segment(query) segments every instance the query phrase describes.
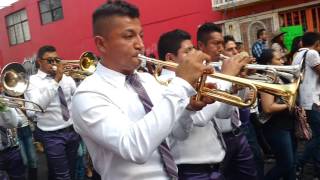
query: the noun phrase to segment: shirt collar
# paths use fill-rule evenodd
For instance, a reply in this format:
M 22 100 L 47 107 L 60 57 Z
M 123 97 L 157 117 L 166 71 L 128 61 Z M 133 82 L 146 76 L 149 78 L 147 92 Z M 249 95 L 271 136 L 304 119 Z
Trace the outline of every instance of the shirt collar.
M 97 74 L 103 78 L 103 79 L 116 87 L 123 87 L 125 85 L 126 81 L 126 75 L 125 75 L 121 73 L 108 68 L 99 63 L 98 63 L 96 71 Z M 137 73 L 136 71 L 133 73 Z M 138 74 L 139 76 L 139 73 Z
M 41 78 L 43 79 L 47 77 L 48 74 L 44 72 L 39 69 L 38 70 L 37 75 Z

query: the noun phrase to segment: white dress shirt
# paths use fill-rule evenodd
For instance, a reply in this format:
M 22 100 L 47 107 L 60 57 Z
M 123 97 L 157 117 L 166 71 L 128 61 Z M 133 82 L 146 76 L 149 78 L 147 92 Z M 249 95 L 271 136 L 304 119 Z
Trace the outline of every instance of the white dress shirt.
M 179 138 L 175 135 L 176 131 L 173 131 L 170 137 L 170 146 L 172 154 L 175 160 L 176 164 L 209 164 L 218 163 L 222 161 L 225 155 L 225 152 L 220 141 L 218 137 L 217 131 L 215 129 L 212 121 L 216 110 L 219 108 L 218 102 L 205 106 L 201 111 L 198 111 L 190 116 L 186 117 L 192 120 L 194 126 L 190 126 L 190 129 L 184 128 L 188 130 L 184 139 Z M 175 78 L 175 72 L 163 68 L 161 75 L 159 79 L 164 81 Z M 210 81 L 210 78 L 207 79 Z
M 120 73 L 107 68 L 98 63 L 97 69 L 94 74 L 85 79 L 78 88 L 73 98 L 72 112 L 74 119 L 74 125 L 75 129 L 82 137 L 87 146 L 95 168 L 101 176 L 103 180 L 143 180 L 141 179 L 161 180 L 168 179 L 167 175 L 164 171 L 162 161 L 157 149 L 160 144 L 169 134 L 172 130 L 175 123 L 179 121 L 179 117 L 184 116 L 185 109 L 189 102 L 189 98 L 196 93 L 190 84 L 180 78 L 174 78 L 167 89 L 160 85 L 150 74 L 144 73 L 137 73 L 154 106 L 150 112 L 146 114 L 143 106 L 137 94 L 125 80 L 126 76 Z
M 64 75 L 58 84 L 53 78 L 47 76 L 47 74 L 38 69 L 38 73 L 30 77 L 30 83 L 26 92 L 25 93 L 25 99 L 32 101 L 40 105 L 43 109 L 44 113 L 41 112 L 27 111 L 27 115 L 30 117 L 35 116 L 37 123 L 37 127 L 44 131 L 53 131 L 65 128 L 69 126 L 73 123 L 71 113 L 71 98 L 74 93 L 76 89 L 76 85 L 74 81 L 71 77 Z M 58 92 L 58 87 L 60 86 L 64 93 L 70 112 L 70 117 L 68 121 L 66 121 L 63 119 Z M 30 102 L 25 105 L 30 108 Z
M 13 128 L 17 127 L 19 120 L 17 117 L 17 113 L 15 109 L 13 108 L 8 108 L 4 111 L 0 112 L 0 126 L 7 128 Z

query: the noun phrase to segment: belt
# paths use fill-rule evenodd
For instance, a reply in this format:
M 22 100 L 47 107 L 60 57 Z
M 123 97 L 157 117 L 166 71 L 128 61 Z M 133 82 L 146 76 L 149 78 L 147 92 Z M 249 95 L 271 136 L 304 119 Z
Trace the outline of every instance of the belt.
M 220 163 L 215 163 L 217 164 L 179 164 L 178 167 L 179 171 L 192 171 L 190 172 L 198 171 L 196 172 L 207 171 L 211 172 L 214 171 L 218 171 L 220 167 Z
M 72 124 L 71 126 L 69 126 L 65 128 L 57 130 L 51 131 L 42 131 L 40 128 L 36 127 L 37 129 L 43 132 L 59 133 L 65 133 L 74 132 L 74 129 Z
M 66 133 L 73 132 L 74 132 L 74 129 L 72 125 L 70 126 L 69 126 L 65 128 L 53 131 L 50 132 Z
M 232 131 L 222 133 L 223 137 L 225 138 L 236 137 L 242 134 L 242 132 L 241 128 L 237 127 L 231 130 Z

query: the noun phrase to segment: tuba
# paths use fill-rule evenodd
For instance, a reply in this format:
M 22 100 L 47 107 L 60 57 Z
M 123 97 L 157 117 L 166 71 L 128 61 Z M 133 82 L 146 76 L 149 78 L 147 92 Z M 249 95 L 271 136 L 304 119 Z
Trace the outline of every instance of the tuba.
M 0 103 L 2 106 L 6 106 L 12 108 L 18 108 L 24 110 L 29 110 L 39 112 L 44 112 L 40 105 L 37 104 L 33 102 L 20 98 L 17 98 L 22 95 L 23 95 L 27 88 L 29 83 L 29 75 L 28 77 L 26 71 L 24 68 L 21 64 L 17 63 L 13 62 L 15 63 L 10 63 L 8 64 L 2 69 L 0 77 L 1 81 L 1 85 L 5 93 L 9 95 L 10 96 L 0 95 Z M 32 108 L 26 108 L 25 103 L 29 103 L 33 105 Z

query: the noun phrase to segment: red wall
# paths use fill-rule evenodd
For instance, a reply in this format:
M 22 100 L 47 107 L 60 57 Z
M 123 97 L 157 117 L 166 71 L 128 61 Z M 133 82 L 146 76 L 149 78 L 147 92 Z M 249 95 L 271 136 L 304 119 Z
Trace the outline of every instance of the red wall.
M 64 17 L 63 19 L 46 25 L 41 25 L 40 15 L 38 8 L 38 0 L 21 0 L 9 7 L 0 10 L 0 66 L 8 63 L 14 61 L 22 62 L 24 58 L 32 57 L 40 46 L 47 44 L 51 44 L 57 47 L 59 55 L 66 59 L 77 59 L 83 51 L 91 51 L 96 52 L 92 37 L 91 20 L 91 15 L 94 9 L 107 0 L 62 0 Z M 211 0 L 127 0 L 137 5 L 140 9 L 141 15 L 141 20 L 144 27 L 144 38 L 147 53 L 155 52 L 157 40 L 161 33 L 177 28 L 180 28 L 189 31 L 195 38 L 195 33 L 198 25 L 208 21 L 215 21 L 253 14 L 265 11 L 312 1 L 313 0 L 269 0 L 248 6 L 242 7 L 235 7 L 228 10 L 216 11 L 212 11 Z M 27 10 L 28 17 L 31 36 L 31 40 L 27 42 L 13 46 L 9 46 L 8 38 L 5 21 L 5 16 L 24 8 Z
M 47 44 L 51 44 L 57 47 L 59 55 L 66 59 L 77 59 L 83 51 L 91 51 L 96 52 L 92 36 L 91 21 L 91 17 L 93 10 L 107 0 L 62 0 L 64 17 L 63 19 L 46 25 L 41 25 L 40 15 L 38 8 L 38 0 L 21 0 L 11 6 L 0 10 L 0 60 L 1 66 L 9 62 L 16 61 L 21 62 L 25 58 L 32 57 L 40 46 Z M 215 21 L 221 19 L 220 13 L 211 11 L 211 0 L 147 0 L 128 0 L 140 7 L 141 16 L 141 20 L 144 27 L 144 37 L 147 53 L 154 52 L 156 48 L 156 43 L 161 33 L 177 28 L 185 29 L 194 36 L 198 25 L 207 21 Z M 29 24 L 31 35 L 31 40 L 24 43 L 12 46 L 9 45 L 5 20 L 5 16 L 23 8 L 27 10 Z

